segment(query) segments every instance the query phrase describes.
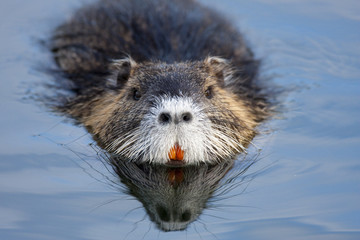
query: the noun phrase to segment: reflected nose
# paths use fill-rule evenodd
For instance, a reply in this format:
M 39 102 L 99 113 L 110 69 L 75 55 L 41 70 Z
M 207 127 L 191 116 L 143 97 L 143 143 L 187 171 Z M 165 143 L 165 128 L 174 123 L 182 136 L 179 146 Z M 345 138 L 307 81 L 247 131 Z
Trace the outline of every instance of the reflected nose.
M 185 212 L 181 214 L 180 218 L 180 222 L 186 222 L 190 220 L 191 218 L 191 214 L 190 210 L 186 210 Z
M 189 123 L 192 121 L 193 117 L 192 113 L 190 112 L 185 112 L 178 114 L 173 114 L 173 115 L 168 112 L 163 112 L 159 114 L 159 118 L 158 119 L 160 124 L 168 124 L 173 123 L 177 124 L 182 122 L 185 123 Z
M 168 222 L 170 221 L 170 214 L 168 210 L 167 212 L 167 209 L 162 206 L 158 205 L 156 208 L 156 210 L 160 219 L 163 221 Z

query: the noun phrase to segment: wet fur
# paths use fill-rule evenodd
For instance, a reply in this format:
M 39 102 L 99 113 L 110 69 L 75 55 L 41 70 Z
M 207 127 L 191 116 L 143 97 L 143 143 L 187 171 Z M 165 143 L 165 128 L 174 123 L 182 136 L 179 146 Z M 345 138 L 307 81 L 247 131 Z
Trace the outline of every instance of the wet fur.
M 146 1 L 105 0 L 78 10 L 72 18 L 57 28 L 51 40 L 51 48 L 63 78 L 69 80 L 57 83 L 61 90 L 68 93 L 53 100 L 55 108 L 85 126 L 103 148 L 112 151 L 124 144 L 133 145 L 125 138 L 133 131 L 137 129 L 152 104 L 151 94 L 158 96 L 166 93 L 172 96 L 183 95 L 204 106 L 203 110 L 210 122 L 213 130 L 224 137 L 216 136 L 218 143 L 213 146 L 214 154 L 208 157 L 218 161 L 224 157 L 231 156 L 244 150 L 256 134 L 255 127 L 269 116 L 268 102 L 258 82 L 259 61 L 255 60 L 252 53 L 237 30 L 217 13 L 190 0 L 185 1 L 175 0 L 171 1 L 159 0 Z M 131 98 L 131 91 L 135 88 L 140 89 L 145 96 L 136 103 Z M 210 100 L 204 98 L 203 94 L 210 85 L 215 96 Z M 169 88 L 164 85 L 164 79 L 174 79 Z M 140 159 L 144 157 L 144 152 L 150 149 L 144 149 L 135 158 Z M 124 142 L 118 141 L 118 146 L 114 146 L 114 142 L 123 136 Z M 176 93 L 176 87 L 182 91 Z

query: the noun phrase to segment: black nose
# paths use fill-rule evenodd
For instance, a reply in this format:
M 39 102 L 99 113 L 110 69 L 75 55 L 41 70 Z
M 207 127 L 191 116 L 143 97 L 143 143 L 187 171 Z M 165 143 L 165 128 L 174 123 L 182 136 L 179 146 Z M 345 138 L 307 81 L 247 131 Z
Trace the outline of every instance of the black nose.
M 159 122 L 163 124 L 166 124 L 171 122 L 171 117 L 170 113 L 161 113 L 159 116 Z
M 175 114 L 175 116 L 172 116 L 170 113 L 166 112 L 161 112 L 158 118 L 159 123 L 164 124 L 169 124 L 173 122 L 176 124 L 180 123 L 181 122 L 188 123 L 192 121 L 193 117 L 193 115 L 189 112 L 185 112 L 178 115 L 179 114 Z
M 190 112 L 186 112 L 181 115 L 181 120 L 185 122 L 190 122 L 192 119 L 192 114 Z

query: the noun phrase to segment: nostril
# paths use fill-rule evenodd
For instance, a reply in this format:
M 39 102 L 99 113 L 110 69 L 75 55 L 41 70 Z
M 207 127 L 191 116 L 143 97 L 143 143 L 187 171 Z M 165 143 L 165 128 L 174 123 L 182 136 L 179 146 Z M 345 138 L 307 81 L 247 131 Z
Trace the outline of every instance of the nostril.
M 162 221 L 169 222 L 170 220 L 170 215 L 168 211 L 163 207 L 162 206 L 158 206 L 157 205 L 156 210 L 159 216 Z
M 168 113 L 161 113 L 159 116 L 159 122 L 165 124 L 170 123 L 171 121 L 171 115 Z
M 181 115 L 183 116 L 181 116 L 183 121 L 186 122 L 190 122 L 192 119 L 193 118 L 191 113 L 190 112 L 186 112 Z
M 188 210 L 186 211 L 181 215 L 180 220 L 182 222 L 186 222 L 190 220 L 191 218 L 191 212 Z

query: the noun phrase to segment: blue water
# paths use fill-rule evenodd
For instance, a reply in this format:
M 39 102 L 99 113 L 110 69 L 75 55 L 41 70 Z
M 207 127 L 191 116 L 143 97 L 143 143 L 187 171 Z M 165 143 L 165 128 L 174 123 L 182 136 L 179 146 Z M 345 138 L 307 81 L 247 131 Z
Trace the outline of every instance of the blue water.
M 216 207 L 205 209 L 199 220 L 189 225 L 185 232 L 160 232 L 149 218 L 139 201 L 109 184 L 109 179 L 116 179 L 97 157 L 92 147 L 87 144 L 93 142 L 86 131 L 49 112 L 38 104 L 22 98 L 29 87 L 29 83 L 47 81 L 49 77 L 36 71 L 36 66 L 49 62 L 50 55 L 37 44 L 37 39 L 45 38 L 54 27 L 68 17 L 73 9 L 88 1 L 6 0 L 0 2 L 0 178 L 0 239 L 8 240 L 25 239 L 215 239 L 360 239 L 360 2 L 355 0 L 339 1 L 334 0 L 300 1 L 265 0 L 246 1 L 234 0 L 201 2 L 222 12 L 238 26 L 246 36 L 257 56 L 263 59 L 263 77 L 272 79 L 274 85 L 280 85 L 290 90 L 282 97 L 284 112 L 263 126 L 264 133 L 255 140 L 256 147 L 251 147 L 250 153 L 255 155 L 256 163 L 251 166 L 246 173 L 235 180 L 235 187 L 222 197 L 215 197 Z M 236 166 L 229 174 L 234 174 L 242 168 L 239 159 Z

